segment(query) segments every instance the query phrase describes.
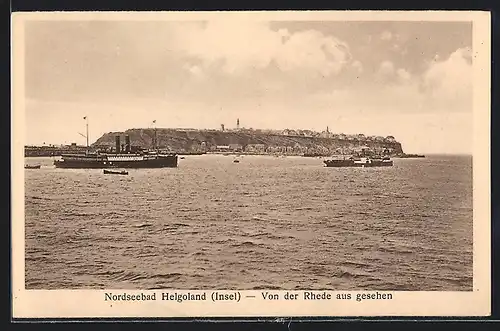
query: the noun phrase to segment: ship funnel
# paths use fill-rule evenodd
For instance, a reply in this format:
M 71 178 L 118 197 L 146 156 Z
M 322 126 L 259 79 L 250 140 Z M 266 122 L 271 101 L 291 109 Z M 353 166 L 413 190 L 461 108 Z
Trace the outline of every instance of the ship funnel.
M 130 137 L 131 136 L 127 135 L 125 137 L 125 152 L 128 153 L 129 153 L 131 149 L 130 141 Z
M 116 152 L 117 154 L 120 153 L 121 149 L 120 140 L 120 136 L 118 135 L 116 136 L 115 137 Z

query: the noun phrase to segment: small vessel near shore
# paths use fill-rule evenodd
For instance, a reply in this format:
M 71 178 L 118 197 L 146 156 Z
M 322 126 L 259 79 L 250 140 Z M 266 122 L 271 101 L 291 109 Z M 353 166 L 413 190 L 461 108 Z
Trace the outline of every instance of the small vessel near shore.
M 327 160 L 323 160 L 326 167 L 381 167 L 393 166 L 393 162 L 388 155 L 383 157 L 358 157 L 340 158 L 336 158 Z
M 105 174 L 109 174 L 124 175 L 128 175 L 128 172 L 124 170 L 120 171 L 112 170 L 108 170 L 104 169 L 103 172 Z
M 399 158 L 425 158 L 425 155 L 419 154 L 403 154 L 399 155 Z
M 304 157 L 310 157 L 314 158 L 319 157 L 317 158 L 322 157 L 328 156 L 326 154 L 322 153 L 305 153 L 301 155 Z
M 41 167 L 41 165 L 25 165 L 25 167 L 23 168 L 28 169 L 40 169 Z

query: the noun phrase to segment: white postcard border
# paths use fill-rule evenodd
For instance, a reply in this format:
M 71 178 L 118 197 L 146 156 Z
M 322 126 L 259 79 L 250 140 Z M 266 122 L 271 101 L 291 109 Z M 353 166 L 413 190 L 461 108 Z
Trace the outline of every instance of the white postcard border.
M 12 165 L 12 278 L 13 318 L 41 318 L 132 317 L 230 317 L 323 316 L 486 316 L 490 314 L 491 262 L 490 177 L 490 12 L 438 11 L 433 12 L 343 11 L 336 12 L 320 11 L 295 12 L 285 11 L 281 12 L 96 12 L 13 13 L 12 18 Z M 211 301 L 210 296 L 217 290 L 208 288 L 204 291 L 181 291 L 165 290 L 143 291 L 121 290 L 25 290 L 24 248 L 24 122 L 24 24 L 25 20 L 91 20 L 178 20 L 236 19 L 288 21 L 297 20 L 386 21 L 473 21 L 474 125 L 473 179 L 474 241 L 473 291 L 467 292 L 378 292 L 393 295 L 392 300 L 287 300 L 283 298 L 287 291 L 217 291 L 221 293 L 240 295 L 240 301 Z M 179 302 L 170 300 L 142 301 L 105 301 L 105 293 L 120 294 L 154 294 L 160 297 L 165 293 L 206 293 L 208 300 Z M 278 293 L 280 300 L 262 300 L 262 292 Z M 351 293 L 355 298 L 358 293 L 373 293 L 377 291 L 328 291 L 333 296 L 340 293 Z M 303 297 L 305 291 L 289 291 Z

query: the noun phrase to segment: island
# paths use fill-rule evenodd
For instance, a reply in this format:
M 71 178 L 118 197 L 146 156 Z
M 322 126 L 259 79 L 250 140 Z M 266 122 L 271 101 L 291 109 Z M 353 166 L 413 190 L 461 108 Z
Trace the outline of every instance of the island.
M 362 134 L 354 134 L 332 133 L 328 130 L 321 132 L 317 132 L 310 130 L 269 130 L 251 129 L 215 130 L 157 128 L 135 128 L 120 132 L 110 132 L 103 135 L 92 144 L 93 149 L 111 152 L 115 149 L 115 136 L 129 137 L 132 149 L 157 149 L 182 155 L 212 153 L 233 153 L 267 155 L 279 154 L 284 155 L 317 156 L 328 156 L 336 154 L 351 154 L 366 148 L 377 153 L 395 156 L 404 155 L 401 143 L 392 136 L 366 136 Z
M 133 128 L 125 131 L 105 133 L 88 147 L 92 150 L 106 152 L 116 152 L 115 136 L 120 136 L 122 142 L 126 136 L 130 142 L 131 151 L 154 149 L 181 155 L 222 154 L 280 155 L 294 155 L 308 157 L 326 157 L 334 155 L 348 155 L 358 153 L 364 150 L 368 150 L 375 153 L 404 158 L 425 157 L 421 155 L 404 153 L 401 143 L 392 136 L 370 136 L 362 134 L 355 134 L 333 133 L 328 130 L 321 132 L 309 130 L 294 130 L 228 129 L 185 129 L 163 128 Z M 25 146 L 25 157 L 42 156 L 59 156 L 65 153 L 84 153 L 88 148 L 74 143 L 69 145 Z

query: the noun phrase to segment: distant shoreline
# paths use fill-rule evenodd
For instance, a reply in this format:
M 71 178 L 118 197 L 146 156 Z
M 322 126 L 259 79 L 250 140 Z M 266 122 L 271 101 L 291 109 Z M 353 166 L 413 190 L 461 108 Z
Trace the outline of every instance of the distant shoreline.
M 183 157 L 188 156 L 218 155 L 219 156 L 254 156 L 281 157 L 297 157 L 313 159 L 316 158 L 327 158 L 335 155 L 321 156 L 312 156 L 312 157 L 295 154 L 284 154 L 280 155 L 265 153 L 248 153 L 244 152 L 240 153 L 211 152 L 210 152 L 205 153 L 191 153 L 193 154 L 186 153 L 182 153 L 176 154 Z M 459 153 L 428 153 L 423 157 L 406 157 L 392 156 L 392 158 L 399 159 L 420 159 L 440 157 L 454 157 L 458 156 L 467 157 L 473 157 L 473 154 Z M 54 157 L 60 157 L 60 155 L 25 155 L 25 158 L 31 158 Z

